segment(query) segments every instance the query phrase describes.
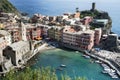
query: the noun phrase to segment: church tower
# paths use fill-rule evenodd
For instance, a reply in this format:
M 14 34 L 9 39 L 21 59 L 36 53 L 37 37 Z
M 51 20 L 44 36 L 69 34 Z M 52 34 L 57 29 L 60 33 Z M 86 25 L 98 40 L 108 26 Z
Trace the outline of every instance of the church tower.
M 20 26 L 21 30 L 20 28 L 21 32 L 22 40 L 25 41 L 27 41 L 26 32 L 26 27 L 23 22 L 20 22 Z

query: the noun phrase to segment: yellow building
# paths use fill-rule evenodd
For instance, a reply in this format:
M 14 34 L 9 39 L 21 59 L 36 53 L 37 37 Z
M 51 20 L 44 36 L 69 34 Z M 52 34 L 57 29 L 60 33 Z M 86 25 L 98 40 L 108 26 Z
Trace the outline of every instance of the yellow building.
M 0 23 L 0 29 L 4 28 L 4 24 L 2 23 Z
M 52 26 L 48 31 L 48 34 L 49 38 L 54 39 L 55 39 L 55 30 Z
M 55 40 L 60 41 L 61 39 L 62 32 L 62 28 L 61 27 L 57 27 L 55 30 Z

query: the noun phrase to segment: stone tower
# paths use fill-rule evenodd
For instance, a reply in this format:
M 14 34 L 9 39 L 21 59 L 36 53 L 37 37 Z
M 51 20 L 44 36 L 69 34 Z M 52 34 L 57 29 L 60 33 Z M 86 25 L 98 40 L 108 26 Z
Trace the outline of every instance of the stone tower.
M 92 9 L 90 10 L 95 11 L 95 2 L 93 2 L 92 5 Z
M 26 34 L 26 28 L 23 22 L 20 22 L 21 33 L 22 39 L 23 41 L 27 41 Z

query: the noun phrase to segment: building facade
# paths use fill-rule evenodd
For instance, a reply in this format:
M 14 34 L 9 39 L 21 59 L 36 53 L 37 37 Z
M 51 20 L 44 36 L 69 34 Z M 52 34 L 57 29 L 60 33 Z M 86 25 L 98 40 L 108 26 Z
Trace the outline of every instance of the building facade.
M 101 38 L 102 33 L 102 29 L 100 28 L 96 28 L 95 31 L 95 45 L 99 45 Z
M 30 25 L 28 26 L 26 26 L 26 34 L 27 40 L 41 40 L 42 38 L 42 31 L 40 26 Z
M 12 43 L 17 42 L 21 40 L 22 40 L 21 30 L 19 26 L 10 25 L 10 26 L 5 29 L 11 34 Z
M 66 30 L 66 27 L 63 31 L 62 39 L 63 45 L 63 46 L 68 47 L 79 50 L 91 50 L 94 45 L 94 31 L 91 30 L 79 31 L 78 32 L 76 31 L 72 28 L 68 27 Z
M 56 28 L 52 27 L 48 30 L 48 37 L 51 39 L 55 39 L 55 29 Z
M 24 64 L 24 60 L 26 59 L 25 55 L 27 54 L 28 55 L 29 50 L 30 52 L 30 45 L 28 41 L 21 41 L 14 43 L 6 47 L 3 51 L 3 55 L 6 59 L 11 60 L 11 62 L 14 66 L 18 66 Z

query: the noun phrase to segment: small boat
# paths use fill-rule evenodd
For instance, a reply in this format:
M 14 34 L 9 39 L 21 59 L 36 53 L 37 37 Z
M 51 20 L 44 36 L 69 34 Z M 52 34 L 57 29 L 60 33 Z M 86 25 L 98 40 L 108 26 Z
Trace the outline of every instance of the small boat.
M 90 59 L 90 56 L 84 55 L 82 56 L 88 59 Z
M 106 71 L 102 71 L 102 73 L 109 73 Z
M 111 68 L 107 65 L 103 63 L 100 65 L 102 65 L 104 69 L 109 69 Z
M 66 65 L 62 64 L 61 63 L 60 67 L 66 67 Z
M 79 53 L 79 51 L 74 51 L 77 53 Z
M 111 72 L 115 73 L 116 71 L 113 69 L 111 69 Z
M 97 60 L 94 62 L 99 63 L 103 63 L 101 61 Z
M 119 77 L 116 75 L 115 75 L 111 77 L 114 78 L 114 79 Z

